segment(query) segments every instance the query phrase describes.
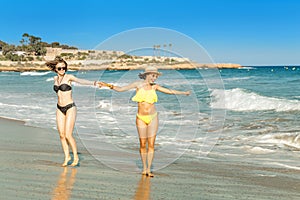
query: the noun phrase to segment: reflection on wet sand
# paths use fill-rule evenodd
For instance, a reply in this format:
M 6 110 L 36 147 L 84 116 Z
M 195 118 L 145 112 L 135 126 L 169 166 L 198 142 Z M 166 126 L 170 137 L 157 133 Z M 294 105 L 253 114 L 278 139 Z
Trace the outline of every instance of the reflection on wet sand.
M 134 198 L 136 200 L 146 200 L 150 199 L 151 181 L 150 183 L 151 178 L 143 175 L 140 180 L 138 184 L 136 192 Z
M 72 168 L 70 169 L 66 167 L 64 167 L 62 173 L 61 173 L 57 182 L 57 185 L 53 191 L 53 193 L 52 200 L 67 200 L 70 198 L 73 185 L 75 181 L 77 170 L 76 168 Z M 68 175 L 68 171 L 70 171 L 71 169 L 71 172 L 69 176 Z

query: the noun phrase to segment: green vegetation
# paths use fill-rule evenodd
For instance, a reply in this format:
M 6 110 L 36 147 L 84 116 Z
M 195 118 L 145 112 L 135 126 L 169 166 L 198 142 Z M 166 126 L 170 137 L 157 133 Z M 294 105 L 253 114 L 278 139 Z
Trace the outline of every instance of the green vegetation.
M 20 42 L 21 44 L 21 51 L 24 51 L 30 55 L 41 56 L 46 54 L 46 50 L 45 47 L 44 47 L 40 37 L 36 37 L 32 35 L 27 34 L 29 33 L 24 33 Z
M 65 59 L 71 59 L 75 57 L 73 53 L 61 53 L 60 56 Z
M 53 57 L 58 55 L 67 60 L 104 60 L 109 60 L 113 61 L 112 64 L 123 66 L 130 66 L 148 64 L 155 64 L 174 65 L 185 62 L 168 57 L 161 57 L 158 52 L 156 56 L 150 56 L 146 57 L 126 54 L 120 51 L 90 50 L 79 50 L 75 47 L 62 44 L 58 42 L 47 43 L 42 41 L 41 37 L 34 36 L 27 33 L 24 33 L 21 40 L 19 45 L 12 45 L 0 40 L 0 61 L 11 61 L 23 63 L 23 61 L 43 61 L 49 57 Z M 159 46 L 155 46 L 154 50 L 159 48 Z M 47 53 L 47 49 L 50 51 Z M 46 47 L 51 47 L 49 49 Z M 43 56 L 47 55 L 47 57 Z
M 124 55 L 119 56 L 119 59 L 133 59 L 133 56 L 126 54 L 122 54 Z
M 67 49 L 78 49 L 78 48 L 62 44 L 58 42 L 53 42 L 50 44 L 46 43 L 48 42 L 43 42 L 41 38 L 39 37 L 34 36 L 27 33 L 23 33 L 21 41 L 20 39 L 20 45 L 16 46 L 17 45 L 12 45 L 0 40 L 0 51 L 2 51 L 2 55 L 0 55 L 0 60 L 21 61 L 23 61 L 42 60 L 41 56 L 47 55 L 46 54 L 46 47 L 58 48 Z

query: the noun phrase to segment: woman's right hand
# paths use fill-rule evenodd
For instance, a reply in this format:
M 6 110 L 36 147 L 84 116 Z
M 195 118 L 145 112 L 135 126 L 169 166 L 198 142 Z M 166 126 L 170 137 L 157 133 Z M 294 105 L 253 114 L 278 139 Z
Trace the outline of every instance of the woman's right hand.
M 99 82 L 99 86 L 102 87 L 102 86 L 106 87 L 110 87 L 108 88 L 113 89 L 114 86 L 111 84 L 110 84 L 103 82 Z
M 103 82 L 97 81 L 96 85 L 100 88 L 106 85 L 105 84 L 104 82 Z

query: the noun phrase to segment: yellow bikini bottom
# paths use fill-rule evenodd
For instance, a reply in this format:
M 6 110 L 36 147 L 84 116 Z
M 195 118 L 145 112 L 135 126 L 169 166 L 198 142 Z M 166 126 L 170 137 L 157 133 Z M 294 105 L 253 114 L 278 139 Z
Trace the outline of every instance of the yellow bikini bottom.
M 137 114 L 137 117 L 144 122 L 146 123 L 144 124 L 148 124 L 146 125 L 150 124 L 153 119 L 157 116 L 157 111 L 156 113 L 149 115 L 141 115 Z

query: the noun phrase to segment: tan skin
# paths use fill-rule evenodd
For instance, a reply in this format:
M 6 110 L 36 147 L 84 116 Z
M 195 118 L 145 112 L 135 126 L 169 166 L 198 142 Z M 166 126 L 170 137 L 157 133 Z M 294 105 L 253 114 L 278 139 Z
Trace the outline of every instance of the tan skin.
M 136 126 L 138 131 L 140 144 L 140 153 L 143 165 L 143 169 L 142 174 L 147 176 L 154 177 L 150 170 L 152 163 L 154 155 L 154 149 L 155 141 L 159 123 L 158 116 L 155 116 L 149 124 L 147 124 L 143 121 L 137 117 L 136 120 Z M 145 80 L 141 81 L 137 81 L 123 87 L 114 86 L 110 88 L 119 92 L 127 91 L 134 88 L 138 91 L 140 88 L 144 88 L 145 90 L 149 90 L 153 89 L 167 94 L 180 95 L 190 95 L 190 91 L 180 91 L 168 89 L 158 85 L 152 85 L 159 76 L 155 73 L 147 73 Z M 151 115 L 157 112 L 154 104 L 152 104 L 145 102 L 138 102 L 138 115 Z M 148 149 L 146 148 L 148 143 Z M 104 84 L 103 86 L 108 86 Z
M 76 142 L 73 136 L 73 131 L 75 123 L 77 110 L 75 106 L 71 107 L 73 108 L 68 109 L 65 116 L 58 108 L 56 114 L 56 118 L 57 126 L 60 137 L 60 139 L 64 153 L 65 157 L 64 161 L 62 165 L 63 167 L 67 166 L 71 158 L 69 150 L 69 146 L 71 147 L 73 154 L 73 161 L 71 166 L 77 166 L 79 162 L 79 159 L 77 151 L 77 147 Z M 74 76 L 69 74 L 65 74 L 65 69 L 58 70 L 58 68 L 62 68 L 66 65 L 62 62 L 57 64 L 55 70 L 57 74 L 54 78 L 54 85 L 58 86 L 62 84 L 67 84 L 71 86 L 71 83 L 74 82 L 84 85 L 94 85 L 95 82 L 77 78 Z M 67 105 L 74 102 L 72 98 L 72 90 L 68 91 L 60 91 L 60 89 L 57 93 L 58 101 L 58 105 L 63 106 Z M 96 81 L 96 85 L 100 86 L 101 82 L 97 82 Z

